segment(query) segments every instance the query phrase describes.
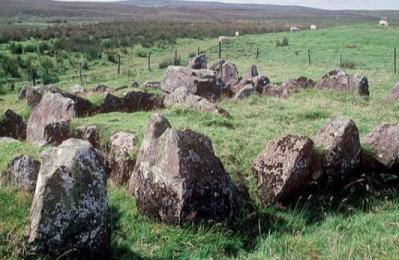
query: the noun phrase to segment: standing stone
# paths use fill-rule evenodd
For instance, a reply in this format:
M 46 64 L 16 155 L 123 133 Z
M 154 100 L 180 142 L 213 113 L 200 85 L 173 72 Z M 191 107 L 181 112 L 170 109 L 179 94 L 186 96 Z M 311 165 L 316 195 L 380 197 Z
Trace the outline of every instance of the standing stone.
M 15 158 L 9 163 L 7 169 L 1 174 L 0 179 L 0 186 L 11 186 L 16 188 L 19 190 L 28 192 L 33 193 L 35 190 L 37 178 L 40 167 L 40 162 L 28 156 L 23 155 Z
M 72 254 L 71 259 L 90 259 L 107 257 L 110 249 L 110 211 L 108 205 L 105 161 L 98 150 L 94 149 L 86 140 L 68 139 L 58 147 L 51 148 L 42 152 L 41 157 L 42 164 L 38 177 L 36 189 L 31 210 L 31 221 L 29 243 L 35 255 L 55 258 L 70 250 Z
M 129 189 L 136 199 L 138 208 L 147 215 L 158 217 L 166 223 L 179 224 L 190 222 L 198 222 L 208 220 L 222 221 L 232 217 L 232 185 L 230 177 L 225 171 L 221 161 L 215 156 L 210 139 L 204 135 L 188 130 L 181 131 L 172 129 L 168 121 L 161 114 L 154 114 L 147 125 L 144 139 L 137 158 L 137 162 L 129 183 Z
M 191 93 L 184 87 L 180 87 L 170 94 L 166 96 L 164 100 L 164 104 L 166 107 L 181 106 L 188 108 L 194 109 L 201 112 L 207 112 L 228 117 L 230 116 L 229 113 L 215 104 L 202 97 L 195 95 Z
M 0 119 L 0 137 L 9 137 L 17 139 L 25 139 L 26 137 L 26 125 L 21 116 L 17 114 L 13 111 L 9 109 L 8 109 Z
M 67 121 L 71 120 L 72 118 L 76 116 L 76 103 L 71 99 L 63 96 L 62 94 L 58 93 L 47 92 L 43 97 L 41 101 L 37 107 L 33 111 L 28 121 L 27 128 L 27 142 L 32 143 L 42 143 L 46 141 L 45 134 L 45 129 L 47 125 L 58 122 Z
M 316 135 L 314 139 L 315 144 L 324 148 L 323 166 L 325 169 L 326 175 L 325 184 L 329 187 L 340 186 L 355 176 L 358 172 L 360 165 L 360 161 L 361 147 L 359 137 L 358 129 L 355 123 L 351 119 L 344 117 L 336 117 L 327 122 L 319 131 Z
M 370 149 L 376 162 L 378 163 L 377 170 L 384 171 L 389 171 L 396 172 L 399 168 L 399 124 L 385 124 L 376 128 L 363 139 L 363 143 L 367 145 Z
M 134 149 L 136 144 L 136 136 L 132 133 L 123 132 L 119 132 L 110 137 L 108 144 L 108 154 L 107 159 L 109 171 L 109 178 L 114 185 L 123 185 L 127 183 L 135 164 L 135 159 L 131 157 L 131 153 Z
M 323 79 L 317 82 L 315 87 L 318 89 L 325 89 L 341 91 L 346 92 L 351 92 L 358 95 L 362 97 L 369 97 L 369 86 L 367 77 L 358 75 L 347 75 L 344 71 L 340 70 L 334 70 L 323 76 Z
M 257 157 L 253 164 L 252 169 L 257 176 L 258 180 L 258 192 L 261 200 L 264 205 L 268 205 L 272 203 L 276 203 L 284 205 L 296 200 L 302 195 L 311 189 L 317 183 L 322 171 L 317 155 L 315 151 L 313 141 L 306 137 L 293 135 L 287 135 L 285 137 L 271 141 L 266 147 L 264 151 Z
M 219 98 L 221 94 L 221 88 L 218 82 L 214 71 L 205 69 L 197 70 L 192 69 L 183 67 L 173 66 L 169 66 L 165 72 L 164 80 L 161 85 L 162 86 L 162 90 L 169 94 L 175 90 L 180 87 L 186 87 L 190 92 L 194 94 L 205 98 L 209 100 L 215 100 Z
M 243 79 L 246 80 L 253 81 L 251 80 L 259 75 L 258 73 L 257 66 L 255 65 L 251 65 L 250 67 L 245 74 Z
M 251 96 L 257 93 L 255 88 L 254 85 L 250 84 L 248 84 L 242 88 L 235 94 L 234 99 L 237 100 L 242 100 Z
M 192 58 L 189 62 L 188 67 L 192 69 L 207 69 L 207 56 L 206 58 L 205 54 L 201 54 Z

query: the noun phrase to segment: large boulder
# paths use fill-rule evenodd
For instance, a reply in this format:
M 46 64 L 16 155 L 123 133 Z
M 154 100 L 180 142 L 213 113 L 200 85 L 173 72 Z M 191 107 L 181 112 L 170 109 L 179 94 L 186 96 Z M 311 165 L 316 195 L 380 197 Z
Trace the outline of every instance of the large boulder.
M 0 116 L 0 137 L 9 137 L 17 139 L 25 139 L 26 137 L 26 125 L 22 117 L 14 112 L 13 110 L 7 109 L 3 115 L 4 116 Z
M 385 98 L 386 100 L 391 101 L 399 101 L 399 81 L 391 90 L 387 95 Z
M 205 98 L 209 100 L 215 100 L 219 98 L 221 94 L 221 87 L 217 79 L 214 71 L 205 69 L 197 70 L 192 69 L 183 67 L 173 66 L 169 66 L 166 71 L 162 84 L 162 90 L 169 94 L 175 90 L 180 87 L 186 87 L 190 92 L 194 94 Z
M 59 146 L 44 151 L 41 155 L 41 165 L 31 211 L 31 221 L 29 239 L 29 244 L 34 254 L 47 256 L 53 258 L 57 257 L 70 250 L 72 255 L 68 255 L 68 259 L 84 259 L 107 258 L 110 248 L 110 210 L 108 205 L 105 161 L 99 151 L 95 149 L 86 141 L 74 139 L 68 139 Z
M 251 84 L 248 84 L 242 88 L 235 94 L 234 99 L 237 100 L 242 100 L 251 96 L 255 94 L 257 94 L 255 86 Z
M 355 177 L 358 172 L 360 165 L 361 146 L 360 143 L 358 129 L 355 123 L 350 119 L 346 117 L 337 117 L 328 121 L 318 132 L 313 139 L 316 145 L 320 146 L 324 149 L 323 156 L 323 166 L 325 170 L 325 174 L 323 184 L 330 188 L 338 187 L 344 184 L 350 179 Z
M 163 107 L 163 97 L 159 95 L 151 93 L 139 91 L 133 91 L 128 93 L 122 97 L 115 96 L 111 94 L 107 93 L 102 103 L 97 111 L 99 113 L 122 112 L 127 112 L 148 111 L 158 109 Z
M 396 172 L 399 168 L 399 124 L 385 124 L 378 127 L 366 136 L 364 137 L 362 141 L 371 151 L 373 159 L 373 162 L 377 162 L 376 170 L 383 171 L 389 171 Z
M 70 138 L 71 134 L 70 129 L 70 121 L 56 121 L 58 122 L 53 122 L 46 125 L 44 129 L 44 135 L 45 143 L 48 144 L 55 145 L 55 146 L 59 145 L 64 141 Z
M 192 58 L 189 62 L 188 67 L 192 69 L 207 69 L 207 56 L 206 58 L 205 54 L 201 54 Z
M 226 172 L 220 160 L 215 156 L 210 138 L 187 129 L 183 131 L 172 129 L 168 121 L 161 114 L 155 114 L 151 118 L 147 126 L 144 139 L 138 155 L 136 165 L 129 182 L 129 189 L 136 199 L 138 208 L 147 215 L 158 217 L 166 223 L 179 224 L 190 222 L 196 222 L 208 220 L 220 221 L 228 219 L 232 216 L 232 185 L 230 177 Z
M 1 174 L 0 179 L 0 186 L 11 186 L 16 188 L 19 190 L 33 193 L 35 190 L 37 178 L 40 167 L 40 162 L 36 160 L 31 157 L 23 155 L 24 156 L 19 156 L 13 159 L 8 165 L 6 170 Z
M 316 83 L 315 87 L 318 89 L 324 89 L 341 91 L 346 92 L 351 92 L 358 95 L 362 97 L 369 97 L 369 88 L 368 81 L 367 77 L 358 75 L 349 75 L 341 70 L 333 70 L 326 74 L 320 81 Z
M 115 185 L 123 185 L 127 183 L 135 164 L 135 159 L 130 156 L 133 151 L 137 142 L 136 137 L 133 133 L 123 132 L 119 132 L 110 137 L 108 144 L 108 151 L 107 160 L 109 171 L 109 178 L 111 182 Z
M 89 141 L 89 142 L 93 147 L 98 148 L 100 144 L 100 139 L 97 127 L 93 125 L 91 126 L 82 126 L 75 129 L 74 134 L 73 134 L 75 138 L 81 139 Z
M 296 200 L 302 195 L 311 190 L 317 183 L 322 173 L 320 162 L 314 148 L 314 144 L 312 140 L 306 137 L 293 135 L 288 135 L 279 139 L 270 141 L 266 147 L 254 161 L 252 168 L 258 179 L 258 190 L 259 196 L 263 204 L 266 205 L 273 203 L 284 205 Z
M 223 109 L 217 106 L 215 103 L 211 102 L 204 98 L 193 94 L 184 87 L 180 87 L 170 94 L 165 97 L 164 102 L 165 107 L 181 106 L 200 111 L 201 112 L 207 112 L 225 116 L 229 117 L 229 113 Z
M 315 84 L 315 82 L 311 79 L 302 76 L 296 79 L 290 79 L 282 83 L 281 87 L 287 89 L 289 93 L 291 93 L 295 91 L 311 88 L 314 88 Z
M 77 110 L 76 103 L 71 99 L 63 96 L 62 94 L 58 93 L 47 92 L 43 97 L 40 103 L 36 107 L 33 111 L 28 121 L 27 126 L 27 142 L 32 143 L 42 143 L 46 141 L 45 136 L 45 129 L 47 125 L 58 122 L 66 121 L 70 120 L 77 115 Z
M 239 73 L 237 69 L 236 65 L 230 62 L 219 59 L 216 62 L 210 66 L 210 70 L 215 71 L 216 75 L 216 77 L 222 81 L 227 85 L 231 86 L 236 84 L 239 80 Z
M 243 79 L 246 80 L 252 81 L 252 79 L 258 76 L 259 76 L 258 70 L 256 65 L 251 65 L 244 75 Z

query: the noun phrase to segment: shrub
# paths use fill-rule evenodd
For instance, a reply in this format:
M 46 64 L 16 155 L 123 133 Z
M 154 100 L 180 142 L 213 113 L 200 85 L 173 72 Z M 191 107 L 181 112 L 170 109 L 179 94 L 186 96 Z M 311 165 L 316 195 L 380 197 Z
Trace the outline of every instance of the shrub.
M 148 57 L 146 56 L 148 55 L 147 51 L 143 50 L 145 49 L 141 49 L 136 51 L 136 56 L 142 58 Z
M 27 44 L 24 48 L 24 52 L 27 53 L 32 53 L 37 51 L 37 49 L 38 49 L 36 44 Z
M 16 58 L 9 55 L 4 55 L 0 56 L 0 65 L 5 75 L 8 76 L 18 78 L 20 77 L 18 60 Z
M 171 65 L 177 66 L 181 65 L 181 59 L 179 56 L 176 61 L 174 58 L 166 58 L 159 63 L 159 69 L 164 69 Z
M 19 55 L 17 54 L 22 54 L 23 52 L 23 48 L 21 44 L 20 43 L 16 44 L 17 43 L 12 43 L 9 48 L 10 48 L 11 53 L 14 54 Z
M 118 63 L 118 58 L 116 53 L 111 51 L 108 51 L 107 54 L 107 58 L 110 62 L 114 63 Z
M 287 37 L 284 37 L 282 41 L 280 42 L 278 39 L 276 42 L 276 47 L 282 47 L 287 46 L 289 45 L 289 41 Z

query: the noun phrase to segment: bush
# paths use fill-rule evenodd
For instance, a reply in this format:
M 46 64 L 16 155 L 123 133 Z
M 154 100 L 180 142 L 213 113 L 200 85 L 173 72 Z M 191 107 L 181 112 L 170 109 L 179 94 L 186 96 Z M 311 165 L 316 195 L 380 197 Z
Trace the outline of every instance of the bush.
M 108 51 L 107 54 L 107 59 L 111 62 L 117 64 L 118 62 L 118 57 L 116 53 L 111 51 Z
M 148 57 L 146 56 L 148 55 L 147 51 L 146 51 L 142 49 L 136 51 L 136 56 L 142 58 Z
M 276 47 L 282 47 L 287 46 L 289 45 L 289 41 L 287 37 L 284 37 L 282 41 L 280 42 L 278 39 L 276 42 Z
M 17 54 L 22 54 L 23 52 L 23 48 L 21 44 L 20 43 L 16 44 L 17 43 L 12 43 L 9 48 L 10 48 L 11 53 L 14 54 L 19 55 Z
M 17 58 L 13 57 L 9 55 L 3 55 L 1 56 L 0 57 L 0 65 L 6 77 L 7 76 L 17 78 L 21 77 L 20 76 L 19 70 L 19 66 Z
M 37 49 L 38 49 L 36 44 L 27 44 L 24 48 L 24 52 L 27 53 L 33 53 L 37 51 Z
M 50 45 L 44 42 L 42 42 L 41 44 L 40 42 L 38 49 L 41 54 L 47 53 L 47 54 L 51 53 L 52 48 L 51 47 Z

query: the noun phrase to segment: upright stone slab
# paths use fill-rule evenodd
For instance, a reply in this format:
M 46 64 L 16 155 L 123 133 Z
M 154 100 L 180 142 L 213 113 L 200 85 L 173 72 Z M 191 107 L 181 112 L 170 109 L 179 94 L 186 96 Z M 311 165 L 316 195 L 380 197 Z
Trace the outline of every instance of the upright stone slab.
M 276 203 L 284 205 L 296 200 L 303 194 L 311 189 L 318 181 L 322 172 L 320 162 L 314 149 L 314 145 L 313 141 L 306 137 L 293 135 L 287 135 L 285 137 L 271 141 L 256 159 L 253 164 L 252 169 L 258 179 L 258 193 L 263 204 L 268 205 L 272 203 Z
M 77 115 L 76 105 L 75 101 L 58 93 L 47 92 L 42 98 L 39 104 L 35 108 L 32 113 L 28 121 L 27 126 L 27 142 L 32 143 L 42 143 L 46 142 L 45 133 L 45 129 L 47 125 L 58 122 L 68 121 Z
M 145 214 L 159 218 L 166 223 L 177 224 L 210 220 L 220 221 L 228 219 L 232 216 L 232 185 L 230 177 L 225 171 L 223 166 L 219 159 L 215 156 L 210 139 L 204 135 L 188 130 L 181 131 L 172 129 L 168 121 L 161 114 L 154 114 L 147 125 L 144 139 L 139 152 L 135 168 L 129 182 L 129 190 L 135 196 L 138 208 Z
M 4 113 L 2 117 L 0 115 L 0 137 L 9 137 L 17 139 L 25 139 L 26 137 L 26 125 L 21 116 L 17 114 L 13 111 L 9 109 L 4 112 Z
M 339 186 L 343 184 L 358 173 L 360 165 L 361 146 L 360 143 L 358 129 L 355 123 L 351 119 L 344 117 L 336 117 L 327 122 L 319 131 L 314 138 L 314 143 L 324 148 L 324 158 L 323 162 L 326 174 L 325 184 L 329 187 Z
M 34 254 L 38 256 L 46 256 L 55 258 L 68 251 L 72 253 L 67 256 L 76 259 L 90 259 L 107 257 L 110 249 L 110 211 L 108 205 L 106 179 L 106 169 L 104 163 L 105 159 L 101 156 L 100 152 L 92 147 L 89 142 L 75 139 L 68 139 L 58 147 L 45 150 L 41 155 L 42 165 L 39 174 L 31 211 L 31 219 L 29 244 Z

